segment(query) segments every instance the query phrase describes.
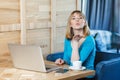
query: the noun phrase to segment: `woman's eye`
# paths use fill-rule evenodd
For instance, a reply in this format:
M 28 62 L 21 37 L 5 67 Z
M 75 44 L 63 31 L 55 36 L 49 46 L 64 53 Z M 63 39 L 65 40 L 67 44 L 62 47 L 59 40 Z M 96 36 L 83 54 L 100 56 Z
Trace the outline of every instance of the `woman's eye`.
M 75 20 L 77 18 L 72 18 L 72 20 Z
M 79 19 L 83 19 L 81 16 Z
M 82 17 L 78 18 L 74 18 L 73 16 L 72 20 L 79 20 L 84 19 Z

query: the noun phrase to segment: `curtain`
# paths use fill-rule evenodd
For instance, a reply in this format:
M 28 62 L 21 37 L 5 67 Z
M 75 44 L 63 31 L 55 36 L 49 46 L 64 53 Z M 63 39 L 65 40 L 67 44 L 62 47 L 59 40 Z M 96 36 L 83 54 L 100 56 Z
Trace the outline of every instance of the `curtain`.
M 120 19 L 119 21 L 120 17 L 120 0 L 82 0 L 82 11 L 86 16 L 87 22 L 88 20 L 88 25 L 89 25 L 91 29 L 107 30 L 110 31 L 120 33 Z
M 115 3 L 114 8 L 114 12 L 113 10 L 114 14 L 114 21 L 113 32 L 115 32 L 120 33 L 120 0 L 115 0 L 115 1 L 114 5 Z

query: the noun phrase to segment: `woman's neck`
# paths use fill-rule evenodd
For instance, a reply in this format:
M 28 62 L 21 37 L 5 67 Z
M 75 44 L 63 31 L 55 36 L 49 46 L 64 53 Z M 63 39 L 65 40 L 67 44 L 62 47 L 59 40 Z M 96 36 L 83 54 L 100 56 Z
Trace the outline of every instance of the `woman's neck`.
M 73 32 L 74 30 L 74 35 L 83 34 L 83 29 L 74 29 Z

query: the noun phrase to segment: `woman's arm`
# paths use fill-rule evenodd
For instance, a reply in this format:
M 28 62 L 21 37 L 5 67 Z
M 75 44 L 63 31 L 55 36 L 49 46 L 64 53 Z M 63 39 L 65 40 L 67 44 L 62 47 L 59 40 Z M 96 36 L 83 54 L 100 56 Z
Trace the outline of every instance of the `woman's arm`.
M 69 59 L 70 52 L 69 54 L 70 50 L 69 52 L 68 49 L 70 46 L 68 46 L 69 42 L 67 39 L 65 39 L 64 44 L 64 52 L 63 59 L 60 58 L 55 61 L 55 64 L 57 64 L 61 65 L 65 63 L 70 65 L 70 57 Z
M 71 60 L 69 56 L 70 56 L 70 51 L 67 51 L 69 50 L 67 49 L 71 47 L 67 44 L 71 44 L 70 43 L 67 39 L 65 39 L 64 44 L 64 54 L 63 59 L 65 62 L 66 63 L 70 65 L 71 63 L 70 64 Z
M 95 47 L 95 44 L 93 39 L 89 38 L 84 42 L 84 45 L 83 43 L 82 47 L 79 53 L 80 53 L 80 60 L 83 62 L 87 59 L 91 52 Z
M 79 42 L 78 41 L 73 39 L 71 42 L 72 46 L 72 53 L 71 58 L 71 62 L 74 61 L 78 61 L 80 57 L 79 56 L 79 51 L 78 53 L 79 47 Z

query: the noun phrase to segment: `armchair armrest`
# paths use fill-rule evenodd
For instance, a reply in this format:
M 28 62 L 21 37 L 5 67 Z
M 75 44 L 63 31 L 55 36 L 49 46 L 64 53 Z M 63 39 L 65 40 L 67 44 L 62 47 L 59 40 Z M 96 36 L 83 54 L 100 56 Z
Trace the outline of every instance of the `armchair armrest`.
M 96 65 L 96 73 L 95 77 L 96 79 L 94 80 L 120 80 L 120 74 L 119 76 L 120 68 L 120 56 L 119 58 L 115 58 L 107 61 L 102 61 Z
M 46 60 L 55 62 L 55 60 L 59 58 L 63 59 L 64 52 L 56 52 L 58 53 L 53 53 L 48 55 L 46 58 Z

